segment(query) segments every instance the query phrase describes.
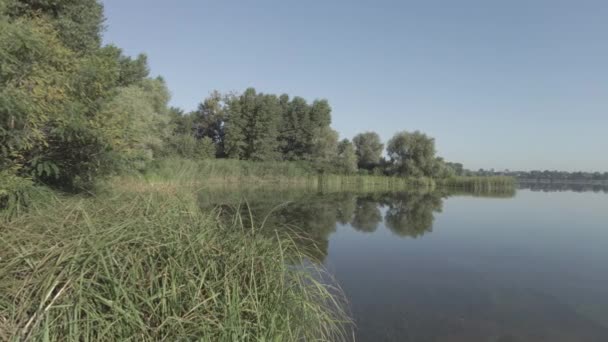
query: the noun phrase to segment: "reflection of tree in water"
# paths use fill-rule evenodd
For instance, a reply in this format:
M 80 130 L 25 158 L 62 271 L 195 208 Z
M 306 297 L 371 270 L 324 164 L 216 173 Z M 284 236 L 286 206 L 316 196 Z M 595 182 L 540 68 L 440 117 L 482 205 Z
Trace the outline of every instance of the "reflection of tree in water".
M 400 236 L 418 237 L 432 230 L 434 219 L 434 213 L 442 211 L 442 198 L 439 194 L 433 193 L 402 193 L 393 197 L 387 202 L 388 208 L 385 217 L 385 224 L 391 231 Z
M 353 229 L 362 232 L 375 232 L 382 221 L 382 208 L 387 208 L 384 219 L 386 227 L 399 236 L 417 237 L 432 231 L 435 213 L 441 211 L 444 193 L 419 193 L 415 192 L 397 193 L 378 193 L 370 194 L 334 193 L 328 194 L 292 191 L 263 191 L 258 190 L 249 192 L 210 192 L 202 193 L 199 199 L 200 206 L 208 208 L 212 207 L 221 208 L 222 216 L 229 222 L 234 222 L 235 212 L 240 213 L 240 220 L 247 229 L 252 227 L 273 236 L 276 232 L 283 233 L 287 231 L 295 232 L 292 238 L 315 259 L 323 261 L 327 254 L 329 236 L 336 230 L 336 224 L 350 224 Z
M 328 241 L 329 235 L 335 231 L 338 213 L 335 203 L 317 198 L 314 197 L 303 201 L 293 202 L 283 207 L 277 211 L 275 216 L 279 218 L 280 225 L 289 227 L 297 233 L 295 237 L 296 242 L 317 260 L 322 261 L 327 256 Z
M 234 219 L 234 214 L 238 211 L 244 227 L 252 227 L 251 218 L 254 222 L 253 226 L 259 229 L 263 222 L 262 232 L 272 234 L 276 231 L 282 232 L 289 231 L 295 233 L 290 237 L 313 258 L 319 261 L 323 261 L 327 254 L 329 235 L 335 231 L 337 222 L 346 224 L 352 220 L 356 209 L 355 195 L 351 193 L 328 194 L 293 192 L 272 192 L 258 191 L 258 192 L 234 194 L 207 194 L 199 201 L 209 207 L 220 207 L 224 216 L 227 220 Z
M 336 203 L 337 211 L 337 222 L 344 225 L 349 223 L 353 218 L 355 214 L 357 205 L 357 199 L 355 195 L 351 193 L 345 193 L 341 194 Z
M 356 230 L 363 232 L 373 232 L 377 229 L 378 225 L 382 220 L 382 216 L 379 207 L 379 201 L 371 196 L 366 196 L 357 198 L 354 216 L 351 222 L 351 226 Z

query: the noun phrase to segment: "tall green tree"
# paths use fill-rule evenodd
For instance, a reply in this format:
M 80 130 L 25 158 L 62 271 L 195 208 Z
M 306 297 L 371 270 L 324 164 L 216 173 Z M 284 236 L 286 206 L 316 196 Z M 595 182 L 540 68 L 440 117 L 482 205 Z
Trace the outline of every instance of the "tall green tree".
M 444 159 L 440 157 L 436 157 L 431 176 L 434 178 L 448 178 L 453 176 L 456 175 L 454 169 L 449 166 L 444 160 Z
M 222 95 L 218 91 L 214 91 L 200 104 L 197 111 L 193 113 L 193 117 L 195 134 L 198 138 L 208 137 L 216 146 L 218 157 L 224 157 L 225 124 L 228 114 L 227 97 Z
M 151 160 L 156 152 L 161 151 L 166 138 L 169 134 L 169 118 L 167 104 L 169 97 L 168 91 L 162 78 L 144 80 L 138 85 L 134 85 L 117 89 L 118 94 L 105 104 L 97 117 L 96 128 L 103 133 L 110 148 L 120 157 L 121 161 L 141 167 L 143 162 Z
M 462 163 L 460 163 L 446 162 L 446 166 L 453 170 L 454 174 L 458 176 L 463 176 L 465 171 Z
M 336 169 L 339 173 L 344 173 L 348 174 L 353 173 L 357 171 L 357 157 L 354 146 L 348 139 L 344 139 L 338 143 L 337 150 L 337 157 L 335 161 Z
M 279 138 L 283 156 L 287 160 L 299 160 L 304 159 L 311 149 L 311 143 L 313 136 L 313 129 L 310 120 L 310 108 L 306 101 L 300 97 L 294 97 L 289 103 L 287 96 L 283 95 L 280 99 L 280 103 L 282 112 L 282 120 L 280 126 Z
M 382 153 L 384 147 L 378 134 L 374 132 L 369 131 L 356 135 L 353 140 L 358 160 L 358 166 L 361 168 L 371 170 L 379 164 Z
M 227 99 L 227 105 L 228 117 L 225 124 L 225 148 L 227 156 L 234 158 L 263 161 L 268 160 L 275 160 L 279 158 L 278 126 L 280 119 L 280 107 L 278 99 L 275 95 L 269 95 L 256 92 L 254 88 L 249 88 L 239 96 L 233 96 Z
M 8 0 L 6 9 L 9 16 L 13 18 L 24 17 L 32 18 L 37 17 L 47 18 L 56 30 L 63 45 L 80 54 L 86 54 L 100 47 L 101 41 L 101 34 L 103 30 L 103 24 L 105 20 L 103 13 L 103 5 L 96 0 Z
M 395 134 L 389 141 L 387 145 L 387 152 L 392 164 L 392 172 L 404 176 L 423 177 L 421 176 L 432 177 L 436 163 L 435 152 L 435 144 L 434 139 L 418 131 L 412 132 L 403 131 Z
M 314 133 L 312 143 L 312 148 L 308 158 L 318 170 L 325 172 L 329 172 L 334 170 L 336 164 L 335 164 L 338 154 L 338 133 L 329 127 L 316 128 L 317 132 Z
M 194 128 L 195 127 L 194 120 L 194 115 L 191 113 L 185 113 L 182 109 L 175 107 L 171 107 L 168 112 L 170 129 L 171 133 L 175 135 L 181 134 L 194 135 Z
M 315 146 L 315 142 L 327 138 L 327 133 L 330 128 L 331 118 L 331 108 L 327 100 L 315 100 L 312 104 L 308 104 L 302 97 L 294 97 L 290 102 L 287 95 L 282 95 L 279 100 L 282 115 L 282 119 L 279 128 L 279 140 L 283 158 L 287 160 L 307 160 L 314 159 L 313 154 L 318 153 L 318 146 Z
M 162 145 L 166 127 L 168 92 L 162 79 L 149 79 L 146 58 L 142 55 L 134 59 L 123 55 L 121 50 L 113 46 L 99 47 L 103 18 L 101 3 L 93 0 L 3 0 L 0 11 L 0 169 L 50 184 L 66 187 L 77 187 L 92 183 L 95 177 L 115 171 L 117 167 L 148 159 Z
M 79 106 L 70 101 L 72 76 L 79 62 L 73 52 L 62 45 L 53 26 L 48 20 L 39 18 L 10 18 L 3 12 L 0 16 L 0 80 L 0 168 L 9 169 L 20 175 L 36 177 L 57 177 L 60 172 L 56 164 L 43 155 L 53 143 L 51 136 L 64 141 L 63 137 L 71 138 L 74 128 L 84 125 L 78 116 L 71 115 Z

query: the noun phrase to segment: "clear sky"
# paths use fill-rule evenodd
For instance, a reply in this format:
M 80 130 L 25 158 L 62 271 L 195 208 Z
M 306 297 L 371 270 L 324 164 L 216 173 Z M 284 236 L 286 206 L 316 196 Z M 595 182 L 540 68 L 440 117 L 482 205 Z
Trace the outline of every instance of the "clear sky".
M 263 92 L 297 95 L 308 99 L 327 98 L 332 106 L 333 127 L 346 139 L 366 130 L 377 131 L 385 141 L 398 130 L 420 130 L 436 138 L 439 154 L 449 161 L 461 161 L 469 168 L 593 170 L 608 171 L 608 1 L 563 0 L 356 1 L 304 0 L 258 1 L 200 0 L 103 0 L 107 15 L 105 42 L 117 44 L 128 54 L 147 53 L 153 74 L 165 77 L 172 92 L 172 105 L 192 111 L 214 88 L 222 92 L 243 90 L 251 86 Z

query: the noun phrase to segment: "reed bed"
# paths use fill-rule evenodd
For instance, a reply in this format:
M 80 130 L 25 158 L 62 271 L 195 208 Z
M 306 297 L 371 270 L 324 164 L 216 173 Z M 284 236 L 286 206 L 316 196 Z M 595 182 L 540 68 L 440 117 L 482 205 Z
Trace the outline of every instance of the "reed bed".
M 435 188 L 435 180 L 428 178 L 411 178 L 365 175 L 342 175 L 319 173 L 309 168 L 308 164 L 295 162 L 258 162 L 223 159 L 205 160 L 197 162 L 183 159 L 169 159 L 156 162 L 141 176 L 137 177 L 146 184 L 170 184 L 199 188 L 222 188 L 231 189 L 240 188 L 271 187 L 275 189 L 299 189 L 325 192 L 348 191 L 399 191 L 415 189 L 431 190 Z M 127 182 L 132 183 L 132 176 Z
M 438 187 L 443 187 L 451 189 L 465 190 L 472 192 L 478 192 L 482 193 L 486 192 L 494 193 L 502 191 L 512 193 L 516 187 L 516 183 L 514 178 L 505 176 L 489 176 L 485 177 L 453 177 L 436 181 Z
M 307 262 L 307 254 L 298 248 L 292 237 L 277 230 L 275 236 L 260 233 L 262 227 L 246 226 L 238 215 L 229 222 L 219 220 L 215 211 L 201 211 L 192 192 L 150 187 L 139 191 L 110 191 L 92 198 L 74 196 L 53 201 L 19 216 L 0 223 L 0 341 L 36 340 L 83 341 L 135 340 L 139 341 L 178 340 L 229 341 L 313 341 L 343 340 L 350 336 L 350 324 L 341 291 L 318 266 Z

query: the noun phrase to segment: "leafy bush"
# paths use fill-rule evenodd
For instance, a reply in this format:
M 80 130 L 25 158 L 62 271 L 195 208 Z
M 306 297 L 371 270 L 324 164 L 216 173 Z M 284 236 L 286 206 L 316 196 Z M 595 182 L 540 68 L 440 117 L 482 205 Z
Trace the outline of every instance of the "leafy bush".
M 0 217 L 6 218 L 10 219 L 17 216 L 33 205 L 37 202 L 42 202 L 50 197 L 50 192 L 43 188 L 35 186 L 31 179 L 16 176 L 7 171 L 0 171 Z

